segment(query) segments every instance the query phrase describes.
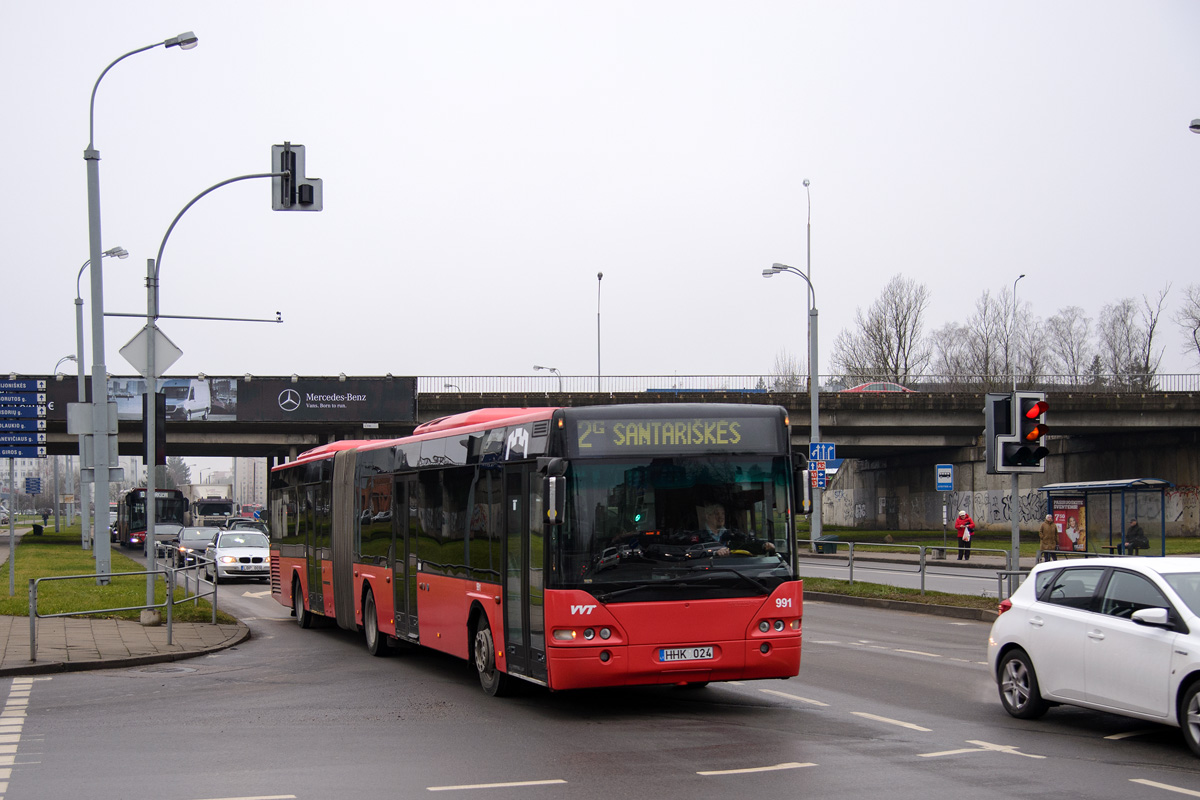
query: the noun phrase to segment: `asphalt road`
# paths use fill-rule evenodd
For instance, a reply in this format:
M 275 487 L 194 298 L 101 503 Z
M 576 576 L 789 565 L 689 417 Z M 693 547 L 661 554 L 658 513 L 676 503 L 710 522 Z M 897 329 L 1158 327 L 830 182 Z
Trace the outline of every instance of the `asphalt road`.
M 1200 794 L 1200 766 L 1175 729 L 1060 707 L 1035 724 L 1012 720 L 1001 708 L 984 663 L 987 623 L 814 602 L 806 603 L 801 677 L 785 681 L 709 685 L 706 689 L 644 688 L 552 694 L 534 687 L 510 700 L 486 697 L 467 663 L 424 650 L 377 660 L 366 653 L 361 636 L 331 627 L 302 631 L 260 584 L 222 584 L 221 604 L 250 625 L 254 637 L 239 647 L 196 660 L 137 668 L 39 677 L 28 691 L 24 730 L 4 800 L 86 797 L 90 800 L 205 800 L 213 798 L 410 798 L 431 793 L 467 798 L 567 798 L 584 800 L 647 796 L 669 800 L 742 797 L 942 798 L 1051 797 L 1121 798 L 1179 796 L 1163 786 Z

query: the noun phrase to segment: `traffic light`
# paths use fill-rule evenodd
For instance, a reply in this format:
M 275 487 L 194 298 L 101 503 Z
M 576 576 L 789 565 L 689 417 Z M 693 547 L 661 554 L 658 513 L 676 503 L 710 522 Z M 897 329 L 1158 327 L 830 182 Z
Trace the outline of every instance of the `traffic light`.
M 1005 470 L 1000 469 L 1001 455 L 1003 448 L 1000 440 L 1011 436 L 1013 431 L 1011 405 L 1013 396 L 1008 393 L 987 393 L 985 400 L 985 463 L 987 475 L 1004 474 Z
M 989 474 L 1038 473 L 1045 471 L 1045 459 L 1049 452 L 1044 440 L 1049 430 L 1044 419 L 1048 408 L 1044 392 L 1018 392 L 1007 395 L 989 394 L 985 411 L 987 418 L 987 446 L 986 457 Z
M 155 409 L 154 414 L 154 430 L 152 439 L 148 427 L 149 417 L 147 406 L 147 400 L 148 394 L 143 394 L 143 432 L 144 450 L 143 457 L 145 463 L 150 464 L 149 444 L 152 440 L 154 444 L 154 465 L 159 466 L 166 466 L 166 395 L 163 391 L 154 394 Z
M 322 179 L 305 177 L 305 146 L 286 142 L 282 145 L 273 145 L 271 169 L 272 175 L 272 210 L 288 210 L 321 211 L 323 206 L 323 194 Z

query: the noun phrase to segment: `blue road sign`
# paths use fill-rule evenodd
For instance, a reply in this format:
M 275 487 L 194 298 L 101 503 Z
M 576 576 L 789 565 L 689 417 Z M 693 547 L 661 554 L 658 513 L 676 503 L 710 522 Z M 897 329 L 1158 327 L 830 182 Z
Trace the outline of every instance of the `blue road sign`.
M 46 416 L 46 405 L 10 405 L 8 406 L 0 406 L 0 418 L 21 419 L 29 419 Z
M 829 461 L 836 459 L 835 450 L 835 444 L 824 442 L 810 442 L 809 449 L 809 461 Z
M 43 392 L 41 393 L 6 393 L 0 392 L 0 405 L 28 405 L 45 404 L 47 401 L 47 394 Z
M 46 433 L 28 432 L 20 433 L 0 433 L 0 445 L 46 445 Z
M 25 490 L 27 494 L 34 495 L 40 494 L 42 489 L 42 482 L 40 478 L 31 477 L 27 477 L 25 483 Z
M 936 467 L 936 491 L 953 491 L 954 467 L 950 464 L 938 464 Z
M 6 379 L 0 381 L 0 392 L 45 392 L 47 388 L 47 383 L 45 379 Z
M 43 458 L 47 455 L 45 446 L 0 446 L 0 458 Z
M 0 431 L 46 431 L 46 419 L 34 419 L 0 419 Z

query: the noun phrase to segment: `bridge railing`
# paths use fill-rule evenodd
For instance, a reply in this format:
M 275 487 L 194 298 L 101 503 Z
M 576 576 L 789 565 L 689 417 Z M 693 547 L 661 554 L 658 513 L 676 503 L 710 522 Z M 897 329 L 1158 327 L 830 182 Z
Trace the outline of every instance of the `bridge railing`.
M 637 375 L 572 376 L 566 375 L 490 376 L 423 376 L 418 378 L 418 394 L 463 393 L 467 394 L 596 393 L 660 393 L 671 394 L 735 392 L 746 393 L 807 392 L 807 375 Z M 1055 392 L 1108 393 L 1152 392 L 1200 392 L 1200 374 L 1157 374 L 1153 375 L 1099 375 L 1095 376 L 1047 375 L 1031 380 L 1018 379 L 1017 387 Z M 1011 390 L 1012 379 L 977 376 L 930 376 L 912 377 L 903 387 L 921 393 L 978 393 Z M 819 380 L 821 393 L 845 391 L 863 383 L 881 382 L 895 383 L 886 377 L 871 378 L 822 375 Z

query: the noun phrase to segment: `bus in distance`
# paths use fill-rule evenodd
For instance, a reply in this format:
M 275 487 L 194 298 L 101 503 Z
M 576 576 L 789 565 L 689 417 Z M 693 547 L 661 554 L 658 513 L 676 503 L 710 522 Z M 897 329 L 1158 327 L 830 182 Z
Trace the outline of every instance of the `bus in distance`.
M 792 511 L 796 489 L 786 410 L 773 405 L 649 404 L 565 408 L 483 409 L 427 422 L 402 439 L 343 441 L 320 446 L 272 469 L 268 495 L 272 596 L 292 610 L 302 628 L 323 615 L 347 630 L 363 630 L 368 652 L 380 656 L 399 644 L 427 646 L 471 661 L 486 694 L 502 695 L 520 680 L 555 690 L 649 684 L 704 685 L 711 681 L 789 678 L 799 674 L 803 587 L 797 576 Z
M 144 546 L 147 525 L 146 504 L 147 489 L 143 487 L 123 491 L 118 497 L 116 515 L 116 542 L 127 548 Z M 174 489 L 155 489 L 156 537 L 161 540 L 184 526 L 188 503 L 181 491 Z

